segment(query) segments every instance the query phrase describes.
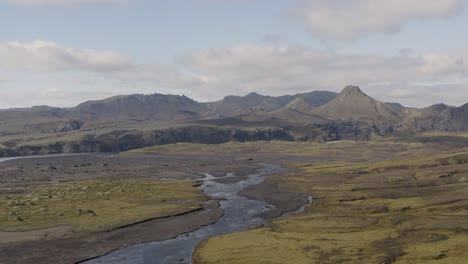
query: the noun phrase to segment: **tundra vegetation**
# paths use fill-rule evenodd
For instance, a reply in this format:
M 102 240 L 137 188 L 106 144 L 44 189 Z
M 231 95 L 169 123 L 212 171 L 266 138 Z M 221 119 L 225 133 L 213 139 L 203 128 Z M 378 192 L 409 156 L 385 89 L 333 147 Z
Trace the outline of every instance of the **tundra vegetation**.
M 99 243 L 100 236 L 115 234 L 124 242 L 95 250 L 67 253 L 73 261 L 105 253 L 110 250 L 124 246 L 129 235 L 119 228 L 152 219 L 181 214 L 201 209 L 208 198 L 191 179 L 198 179 L 202 176 L 193 171 L 209 172 L 220 177 L 231 171 L 240 176 L 253 172 L 262 162 L 280 164 L 289 169 L 286 174 L 268 176 L 261 185 L 240 194 L 275 204 L 282 193 L 305 194 L 313 196 L 313 201 L 303 212 L 280 219 L 251 230 L 208 239 L 198 246 L 193 257 L 195 263 L 429 263 L 466 263 L 468 243 L 468 134 L 431 132 L 369 141 L 343 141 L 324 144 L 311 142 L 230 142 L 223 144 L 198 144 L 182 143 L 144 148 L 121 153 L 118 157 L 79 156 L 54 158 L 55 167 L 48 167 L 52 160 L 7 162 L 0 165 L 4 183 L 0 189 L 0 229 L 12 235 L 59 226 L 69 226 L 72 232 L 58 237 L 56 241 L 71 241 L 67 250 L 83 243 Z M 51 240 L 21 241 L 0 246 L 0 257 L 10 257 L 16 251 L 18 263 L 49 263 L 51 257 L 30 251 L 43 245 L 44 250 L 55 250 L 54 256 L 63 256 L 62 247 L 52 247 L 55 237 Z M 189 222 L 179 222 L 180 232 L 185 232 L 216 221 L 218 214 L 187 228 L 183 227 L 206 215 L 194 213 Z M 152 241 L 150 237 L 129 240 L 129 244 Z M 11 172 L 22 176 L 14 178 L 8 176 Z M 77 167 L 78 161 L 91 165 Z M 164 239 L 178 235 L 170 233 Z M 166 177 L 178 180 L 167 182 Z M 43 179 L 44 174 L 51 176 Z M 71 236 L 80 238 L 66 239 Z
M 28 231 L 62 225 L 71 225 L 74 232 L 83 233 L 90 233 L 109 230 L 145 220 L 179 214 L 195 210 L 201 209 L 201 203 L 208 198 L 202 191 L 194 187 L 195 181 L 162 181 L 143 179 L 128 179 L 124 180 L 92 180 L 40 185 L 27 188 L 20 193 L 4 194 L 0 196 L 0 231 Z
M 284 190 L 300 190 L 313 196 L 313 202 L 303 213 L 269 223 L 259 228 L 209 239 L 198 246 L 194 258 L 195 263 L 380 263 L 466 263 L 468 256 L 468 157 L 468 148 L 443 149 L 445 144 L 424 146 L 414 142 L 406 146 L 400 145 L 387 145 L 388 150 L 383 153 L 376 142 L 368 143 L 355 143 L 354 148 L 350 147 L 350 143 L 325 146 L 335 151 L 360 150 L 349 155 L 371 160 L 366 162 L 358 161 L 314 162 L 290 162 L 286 165 L 295 171 L 276 177 L 271 177 L 266 180 L 265 184 Z M 434 134 L 429 137 L 448 136 Z M 311 156 L 318 155 L 311 151 Z M 306 151 L 300 155 L 307 155 Z

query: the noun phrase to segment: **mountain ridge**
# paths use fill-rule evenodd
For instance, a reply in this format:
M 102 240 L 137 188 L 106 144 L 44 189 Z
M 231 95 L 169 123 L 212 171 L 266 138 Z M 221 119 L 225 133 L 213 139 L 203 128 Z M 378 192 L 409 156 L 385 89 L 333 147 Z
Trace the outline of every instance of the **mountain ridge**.
M 440 103 L 426 108 L 408 108 L 396 103 L 385 103 L 368 96 L 357 86 L 350 85 L 344 88 L 340 94 L 324 91 L 320 91 L 275 97 L 252 93 L 242 96 L 227 96 L 220 101 L 201 103 L 185 96 L 175 95 L 153 94 L 147 95 L 139 94 L 115 96 L 100 100 L 90 100 L 70 108 L 62 108 L 43 106 L 0 110 L 0 135 L 15 135 L 41 133 L 66 133 L 71 131 L 96 130 L 109 126 L 116 127 L 155 126 L 162 127 L 195 123 L 202 123 L 223 126 L 228 123 L 232 127 L 236 126 L 253 128 L 263 126 L 283 128 L 290 126 L 298 126 L 334 124 L 339 133 L 341 124 L 358 124 L 356 129 L 373 131 L 378 135 L 388 135 L 398 130 L 421 131 L 467 131 L 468 104 L 455 108 Z

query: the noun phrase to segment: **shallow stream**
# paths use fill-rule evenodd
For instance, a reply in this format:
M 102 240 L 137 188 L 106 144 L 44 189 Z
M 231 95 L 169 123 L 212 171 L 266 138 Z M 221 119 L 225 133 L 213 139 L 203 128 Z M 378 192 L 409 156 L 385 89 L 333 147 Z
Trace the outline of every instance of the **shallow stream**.
M 181 235 L 173 239 L 142 244 L 119 250 L 102 257 L 85 262 L 83 263 L 92 264 L 114 263 L 137 264 L 165 264 L 182 263 L 186 264 L 191 263 L 191 256 L 196 246 L 202 241 L 210 237 L 246 230 L 260 225 L 266 221 L 257 216 L 263 212 L 274 209 L 274 206 L 270 205 L 265 202 L 249 199 L 236 194 L 250 186 L 256 185 L 260 183 L 264 180 L 264 176 L 280 172 L 283 170 L 281 167 L 272 165 L 265 165 L 260 173 L 250 175 L 244 180 L 234 183 L 224 184 L 213 181 L 220 178 L 209 174 L 205 174 L 201 188 L 205 193 L 214 199 L 220 199 L 224 214 L 216 223 L 202 227 L 192 232 Z M 233 177 L 230 173 L 225 177 Z
M 267 221 L 263 218 L 259 217 L 260 214 L 276 208 L 274 206 L 262 201 L 254 200 L 236 195 L 241 191 L 251 186 L 259 184 L 263 181 L 265 176 L 283 172 L 285 170 L 279 166 L 267 164 L 262 164 L 263 167 L 259 173 L 248 175 L 246 179 L 233 183 L 221 183 L 215 181 L 223 177 L 215 177 L 207 173 L 202 173 L 205 177 L 199 181 L 203 182 L 200 188 L 209 196 L 213 199 L 220 200 L 221 207 L 224 211 L 224 215 L 215 223 L 181 235 L 172 239 L 141 244 L 115 251 L 107 255 L 90 260 L 82 263 L 93 264 L 171 264 L 177 263 L 184 264 L 190 264 L 192 255 L 195 248 L 200 242 L 210 237 L 242 231 L 258 226 Z M 27 158 L 34 158 L 60 156 L 65 155 L 49 155 L 45 156 L 0 158 L 0 162 L 16 159 Z M 225 177 L 237 177 L 229 172 Z M 303 211 L 306 205 L 303 205 L 297 212 Z M 280 218 L 286 217 L 292 213 L 281 216 Z M 206 213 L 205 210 L 199 213 Z M 310 196 L 308 201 L 311 202 Z

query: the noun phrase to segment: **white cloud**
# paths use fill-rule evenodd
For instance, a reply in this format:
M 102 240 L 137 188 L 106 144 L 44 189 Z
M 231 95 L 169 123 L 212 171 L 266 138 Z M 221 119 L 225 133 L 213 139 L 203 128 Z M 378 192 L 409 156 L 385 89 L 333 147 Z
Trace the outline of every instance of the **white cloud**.
M 43 90 L 41 94 L 46 97 L 57 98 L 66 98 L 66 91 L 61 88 L 50 88 Z
M 71 6 L 75 5 L 96 4 L 125 4 L 129 2 L 129 0 L 5 0 L 8 2 L 12 4 L 23 5 L 64 5 Z
M 55 43 L 45 41 L 37 40 L 29 43 L 13 42 L 0 42 L 0 66 L 11 68 L 24 69 L 36 71 L 65 71 L 72 70 L 95 71 L 110 71 L 125 68 L 131 66 L 130 59 L 116 52 L 110 51 L 101 51 L 90 49 L 86 49 L 65 47 Z
M 398 102 L 406 106 L 419 107 L 426 107 L 433 104 L 440 103 L 445 103 L 454 106 L 460 106 L 468 102 L 467 92 L 468 88 L 468 80 L 461 80 L 460 82 L 452 84 L 451 83 L 427 85 L 417 84 L 409 82 L 386 84 L 388 85 L 378 85 L 366 87 L 368 92 L 382 100 L 388 102 Z
M 284 88 L 302 90 L 307 87 L 322 88 L 338 88 L 351 83 L 366 85 L 376 83 L 403 81 L 416 81 L 438 79 L 449 76 L 467 75 L 468 66 L 457 63 L 460 57 L 468 57 L 468 51 L 461 51 L 455 54 L 441 53 L 431 53 L 420 55 L 403 55 L 389 56 L 374 54 L 341 54 L 333 52 L 290 47 L 254 46 L 235 46 L 229 48 L 208 50 L 197 53 L 186 59 L 186 63 L 191 70 L 196 73 L 209 83 L 234 85 L 238 88 L 265 90 L 275 94 L 280 94 Z
M 162 93 L 185 94 L 196 99 L 205 101 L 219 99 L 228 94 L 244 95 L 253 91 L 271 95 L 281 95 L 320 90 L 340 91 L 345 85 L 354 84 L 359 85 L 378 99 L 389 101 L 398 101 L 411 106 L 423 106 L 440 102 L 458 105 L 468 101 L 468 63 L 463 63 L 468 57 L 468 49 L 450 52 L 436 52 L 421 54 L 414 52 L 401 52 L 393 56 L 377 54 L 343 54 L 331 51 L 315 50 L 301 47 L 245 45 L 199 51 L 180 59 L 171 65 L 139 64 L 117 52 L 64 47 L 58 44 L 44 41 L 35 41 L 30 43 L 6 42 L 0 43 L 0 69 L 5 77 L 21 81 L 18 85 L 15 81 L 7 85 L 13 89 L 28 90 L 30 95 L 37 94 L 33 99 L 44 100 L 36 104 L 43 104 L 48 102 L 73 105 L 85 99 L 99 98 L 104 95 L 157 92 Z M 445 94 L 439 91 L 447 89 Z
M 312 35 L 327 39 L 349 40 L 376 33 L 391 33 L 399 31 L 408 23 L 412 21 L 445 18 L 458 14 L 462 10 L 465 0 L 410 0 L 312 0 L 302 0 L 301 4 L 291 11 L 291 16 L 295 19 L 300 19 L 305 25 L 308 32 Z

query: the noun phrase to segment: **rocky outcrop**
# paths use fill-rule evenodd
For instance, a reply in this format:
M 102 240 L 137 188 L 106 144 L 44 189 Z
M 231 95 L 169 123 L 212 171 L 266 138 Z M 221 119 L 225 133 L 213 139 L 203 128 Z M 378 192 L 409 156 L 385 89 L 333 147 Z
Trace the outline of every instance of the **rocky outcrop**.
M 260 129 L 246 129 L 224 128 L 209 126 L 194 126 L 148 131 L 136 131 L 120 130 L 102 134 L 90 134 L 74 140 L 37 144 L 38 143 L 29 144 L 25 143 L 19 146 L 0 149 L 0 156 L 33 155 L 41 154 L 72 153 L 113 152 L 118 152 L 158 145 L 174 144 L 179 142 L 209 144 L 219 144 L 231 141 L 245 142 L 254 141 L 301 141 L 324 142 L 348 139 L 355 140 L 368 140 L 374 137 L 391 134 L 392 128 L 382 124 L 346 121 L 347 122 L 337 121 L 332 123 L 322 124 L 314 124 L 303 126 L 293 126 L 282 128 Z
M 151 146 L 183 142 L 213 144 L 235 141 L 277 140 L 326 142 L 346 139 L 359 140 L 368 140 L 381 136 L 416 133 L 420 131 L 468 131 L 468 104 L 457 108 L 441 104 L 421 109 L 406 108 L 396 103 L 387 104 L 374 99 L 367 95 L 357 86 L 346 86 L 339 95 L 329 92 L 318 91 L 309 93 L 276 97 L 252 93 L 246 96 L 229 96 L 218 102 L 200 103 L 184 96 L 158 94 L 118 96 L 96 101 L 89 101 L 72 108 L 56 108 L 43 106 L 21 109 L 0 110 L 0 135 L 17 135 L 13 137 L 2 137 L 0 156 L 54 153 L 94 152 L 115 152 Z M 66 134 L 78 130 L 80 133 L 74 133 Z
M 118 152 L 158 145 L 173 144 L 181 142 L 209 144 L 218 144 L 230 141 L 239 141 L 239 142 L 264 140 L 262 141 L 278 140 L 293 141 L 296 139 L 283 129 L 260 129 L 252 130 L 230 129 L 219 129 L 214 127 L 202 126 L 191 126 L 187 127 L 150 131 L 127 131 L 123 130 L 99 135 L 91 134 L 85 136 L 79 139 L 67 141 L 60 141 L 52 143 L 36 144 L 24 144 L 10 148 L 0 149 L 0 156 L 30 155 L 60 153 L 80 153 L 103 152 Z

